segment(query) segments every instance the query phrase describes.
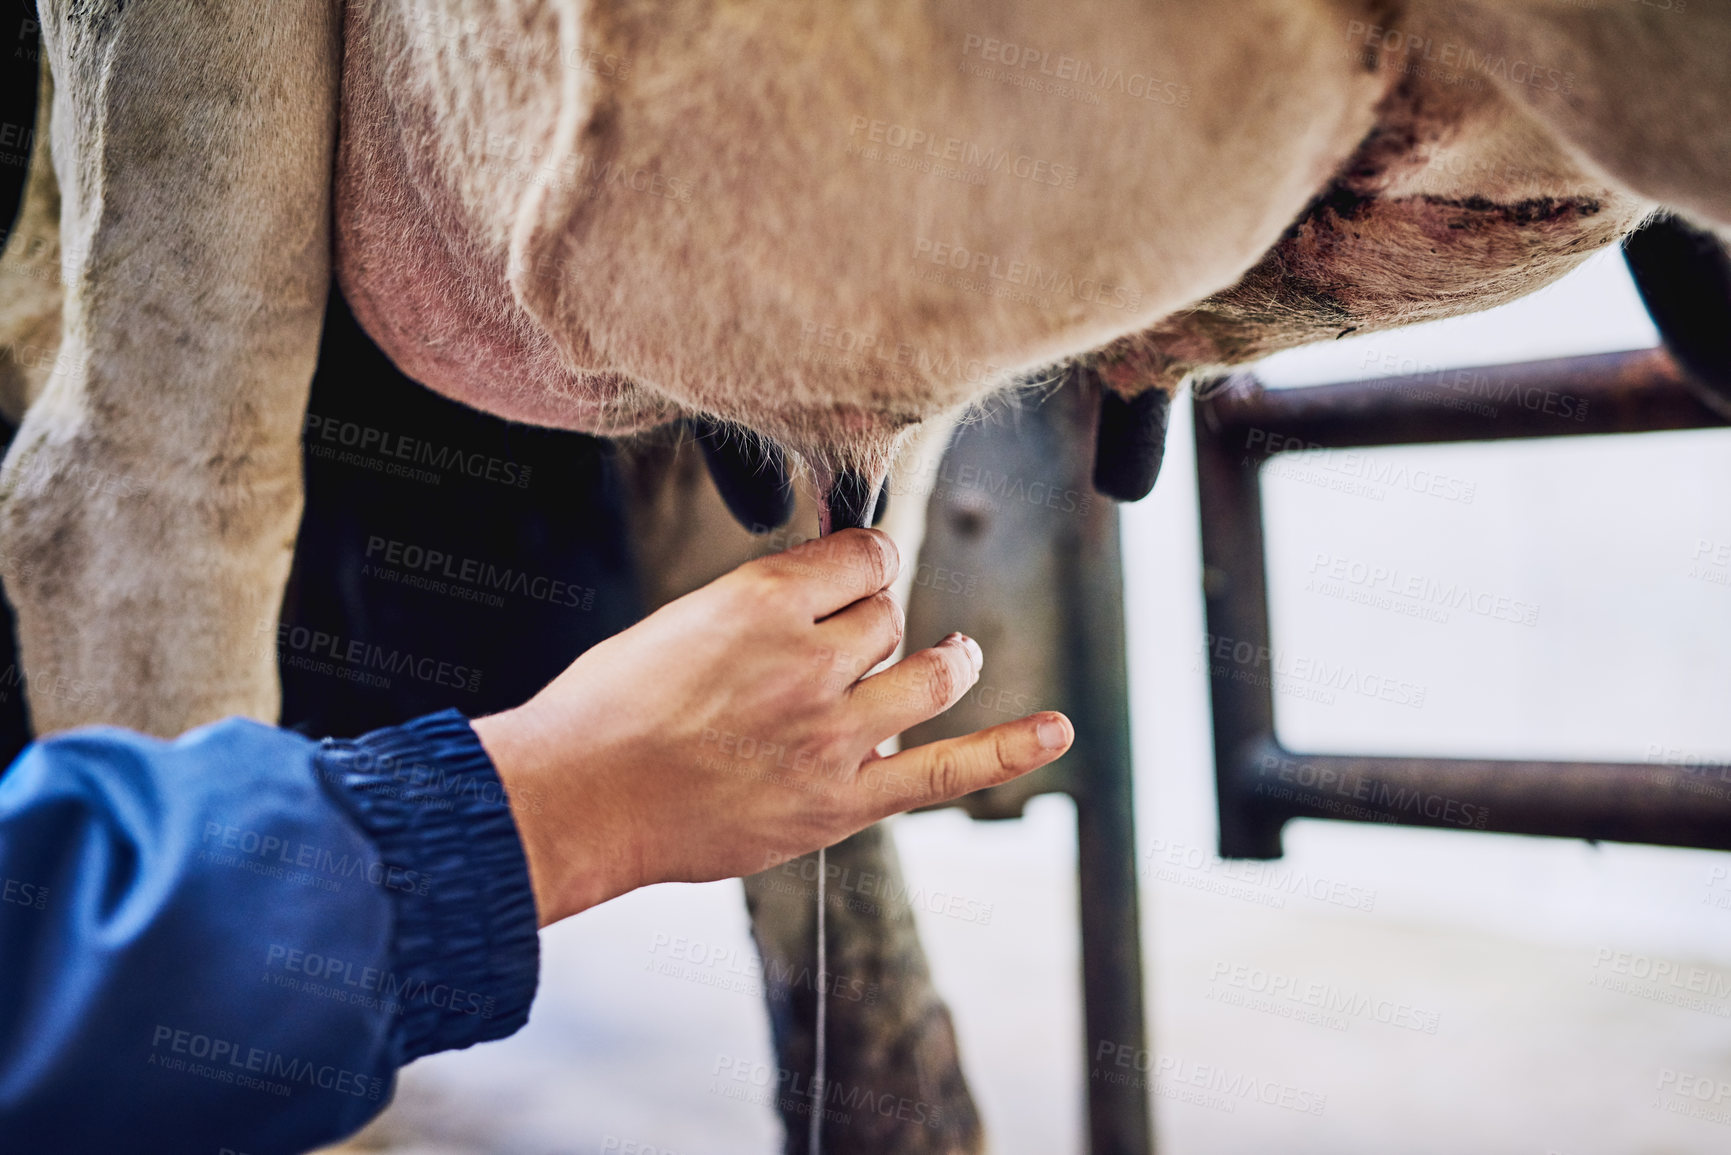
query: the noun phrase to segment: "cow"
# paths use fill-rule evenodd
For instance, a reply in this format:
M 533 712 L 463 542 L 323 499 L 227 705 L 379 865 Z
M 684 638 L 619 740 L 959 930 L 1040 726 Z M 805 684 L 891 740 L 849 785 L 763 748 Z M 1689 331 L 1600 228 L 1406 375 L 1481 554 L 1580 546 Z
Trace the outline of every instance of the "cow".
M 734 508 L 786 508 L 753 488 L 737 465 L 793 457 L 811 476 L 821 525 L 865 521 L 900 446 L 1020 379 L 1089 376 L 1102 387 L 1100 487 L 1129 498 L 1152 484 L 1168 400 L 1186 380 L 1296 344 L 1487 307 L 1548 283 L 1662 210 L 1731 231 L 1731 8 L 1702 0 L 1245 0 L 1237 5 L 1102 0 L 1071 7 L 879 0 L 839 7 L 581 0 L 293 0 L 272 6 L 41 0 L 46 103 L 22 213 L 0 266 L 8 294 L 0 405 L 21 422 L 0 478 L 0 573 L 15 609 L 37 730 L 104 721 L 169 735 L 228 713 L 274 719 L 278 704 L 271 636 L 300 508 L 298 436 L 326 296 L 334 278 L 372 339 L 408 374 L 439 393 L 520 421 L 626 437 L 684 416 L 704 423 Z M 977 1150 L 978 1123 L 895 1149 Z M 954 1065 L 943 1027 L 917 1053 Z

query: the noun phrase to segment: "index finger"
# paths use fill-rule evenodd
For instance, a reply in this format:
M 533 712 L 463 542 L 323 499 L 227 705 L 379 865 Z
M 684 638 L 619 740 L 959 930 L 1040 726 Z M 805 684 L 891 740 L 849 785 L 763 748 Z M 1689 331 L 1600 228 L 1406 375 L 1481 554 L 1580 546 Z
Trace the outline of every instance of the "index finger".
M 802 612 L 809 613 L 815 622 L 889 587 L 899 574 L 901 561 L 897 547 L 888 535 L 875 529 L 849 529 L 803 543 L 787 551 L 761 559 L 758 563 L 776 574 L 794 578 L 788 585 Z

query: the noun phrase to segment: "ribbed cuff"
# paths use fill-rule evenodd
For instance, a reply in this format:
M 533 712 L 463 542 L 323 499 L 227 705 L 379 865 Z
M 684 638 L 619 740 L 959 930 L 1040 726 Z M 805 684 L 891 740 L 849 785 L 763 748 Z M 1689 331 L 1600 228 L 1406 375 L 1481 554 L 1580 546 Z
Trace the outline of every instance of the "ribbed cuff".
M 326 739 L 314 757 L 319 777 L 352 813 L 379 850 L 378 884 L 391 896 L 395 909 L 391 972 L 383 989 L 397 1006 L 400 1065 L 436 1051 L 462 1048 L 512 1034 L 526 1022 L 538 979 L 537 914 L 526 861 L 504 788 L 467 719 L 454 708 L 351 740 Z

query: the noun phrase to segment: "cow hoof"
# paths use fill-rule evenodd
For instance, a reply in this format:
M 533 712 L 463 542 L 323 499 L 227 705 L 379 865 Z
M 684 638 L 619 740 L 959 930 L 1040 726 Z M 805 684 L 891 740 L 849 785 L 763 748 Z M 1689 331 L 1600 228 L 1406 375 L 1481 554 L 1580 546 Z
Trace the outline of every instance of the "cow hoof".
M 1102 495 L 1122 501 L 1136 501 L 1148 495 L 1154 486 L 1162 464 L 1170 410 L 1170 395 L 1157 388 L 1151 388 L 1128 401 L 1111 389 L 1102 387 L 1093 476 L 1093 487 Z
M 691 423 L 710 475 L 728 510 L 741 525 L 754 534 L 766 533 L 786 524 L 794 513 L 794 490 L 785 452 L 772 442 L 735 431 L 713 421 L 697 418 Z

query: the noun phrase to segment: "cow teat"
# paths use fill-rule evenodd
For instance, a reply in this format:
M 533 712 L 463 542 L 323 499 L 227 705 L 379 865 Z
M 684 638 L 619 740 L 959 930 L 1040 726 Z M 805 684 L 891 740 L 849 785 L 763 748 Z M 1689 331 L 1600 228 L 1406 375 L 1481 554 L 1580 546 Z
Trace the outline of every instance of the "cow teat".
M 1128 399 L 1104 383 L 1096 380 L 1100 401 L 1092 481 L 1095 489 L 1103 495 L 1121 501 L 1136 501 L 1150 494 L 1162 465 L 1170 412 L 1170 394 L 1154 386 Z
M 709 418 L 692 418 L 690 424 L 714 484 L 728 510 L 740 524 L 755 534 L 785 526 L 794 509 L 794 491 L 786 452 L 776 441 L 730 428 Z
M 687 422 L 718 493 L 729 512 L 749 532 L 760 534 L 785 525 L 793 513 L 795 497 L 788 453 L 774 438 L 745 431 L 707 417 L 688 417 Z M 823 532 L 878 525 L 886 511 L 889 498 L 883 471 L 842 465 L 825 467 L 814 464 Z
M 851 528 L 861 528 L 877 524 L 881 519 L 888 502 L 883 476 L 873 477 L 848 469 L 841 469 L 820 495 L 820 535 Z
M 1624 255 L 1637 289 L 1667 349 L 1687 371 L 1686 379 L 1703 402 L 1723 417 L 1731 420 L 1731 333 L 1725 325 L 1726 310 L 1731 306 L 1731 252 L 1714 234 L 1696 229 L 1676 217 L 1662 216 L 1648 223 L 1624 241 Z

